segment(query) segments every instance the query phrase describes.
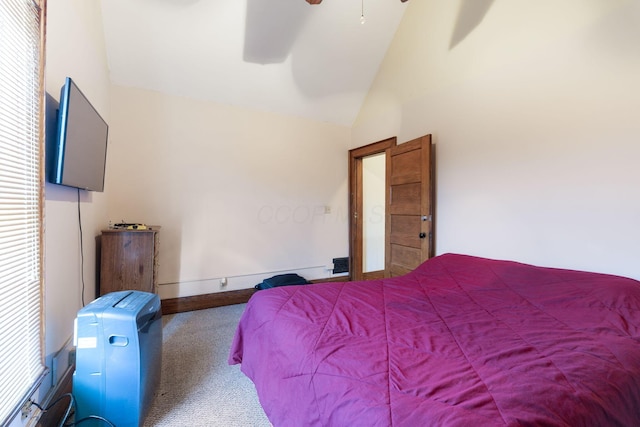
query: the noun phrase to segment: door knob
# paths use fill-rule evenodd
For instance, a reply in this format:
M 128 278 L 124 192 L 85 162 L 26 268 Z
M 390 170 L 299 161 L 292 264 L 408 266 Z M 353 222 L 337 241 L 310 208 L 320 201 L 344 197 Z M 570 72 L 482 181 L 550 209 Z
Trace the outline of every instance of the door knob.
M 419 238 L 423 239 L 424 238 L 426 237 L 426 233 L 422 232 L 419 234 Z

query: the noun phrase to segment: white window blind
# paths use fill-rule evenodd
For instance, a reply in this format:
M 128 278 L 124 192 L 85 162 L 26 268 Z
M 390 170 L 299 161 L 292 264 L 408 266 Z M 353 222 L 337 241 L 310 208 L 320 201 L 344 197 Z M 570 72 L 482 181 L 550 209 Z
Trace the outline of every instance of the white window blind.
M 41 200 L 42 188 L 41 169 L 42 159 L 41 116 L 42 112 L 41 35 L 41 10 L 33 0 L 0 0 L 0 425 L 4 425 L 13 417 L 23 401 L 33 392 L 45 371 L 43 363 L 42 262 L 42 219 Z

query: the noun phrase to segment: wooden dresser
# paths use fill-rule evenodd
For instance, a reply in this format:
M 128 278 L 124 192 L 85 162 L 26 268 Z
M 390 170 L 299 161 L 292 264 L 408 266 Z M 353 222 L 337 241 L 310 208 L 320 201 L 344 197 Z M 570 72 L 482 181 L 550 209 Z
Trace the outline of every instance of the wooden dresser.
M 101 234 L 101 251 L 100 274 L 99 295 L 122 290 L 135 290 L 156 293 L 157 289 L 157 269 L 158 237 L 159 227 L 151 226 L 144 230 L 111 229 L 103 230 Z

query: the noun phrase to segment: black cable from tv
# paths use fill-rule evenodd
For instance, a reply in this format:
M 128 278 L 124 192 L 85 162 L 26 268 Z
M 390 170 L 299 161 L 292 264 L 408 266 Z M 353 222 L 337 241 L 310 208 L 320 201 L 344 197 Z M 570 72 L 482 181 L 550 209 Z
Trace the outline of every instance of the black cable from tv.
M 85 285 L 84 276 L 84 261 L 83 238 L 83 234 L 81 216 L 80 194 L 80 190 L 78 187 L 77 192 L 78 219 L 80 239 L 80 246 L 81 268 L 81 276 L 82 288 L 81 297 L 82 307 L 86 306 L 85 305 L 84 298 Z

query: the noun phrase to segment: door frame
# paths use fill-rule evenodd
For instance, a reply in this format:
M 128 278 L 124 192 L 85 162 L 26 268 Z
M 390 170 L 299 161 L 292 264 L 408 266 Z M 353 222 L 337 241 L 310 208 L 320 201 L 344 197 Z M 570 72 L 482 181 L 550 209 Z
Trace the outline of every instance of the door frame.
M 363 206 L 362 183 L 363 178 L 362 162 L 364 158 L 376 154 L 385 153 L 387 158 L 386 168 L 390 168 L 388 160 L 390 148 L 397 145 L 397 137 L 391 137 L 365 146 L 349 150 L 349 232 L 350 240 L 349 244 L 350 266 L 350 280 L 367 280 L 376 279 L 384 277 L 385 270 L 363 273 L 363 222 L 361 222 Z M 385 181 L 385 201 L 388 197 L 388 187 L 389 183 Z

